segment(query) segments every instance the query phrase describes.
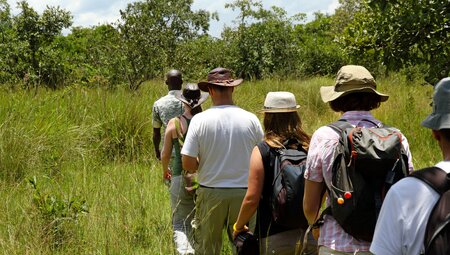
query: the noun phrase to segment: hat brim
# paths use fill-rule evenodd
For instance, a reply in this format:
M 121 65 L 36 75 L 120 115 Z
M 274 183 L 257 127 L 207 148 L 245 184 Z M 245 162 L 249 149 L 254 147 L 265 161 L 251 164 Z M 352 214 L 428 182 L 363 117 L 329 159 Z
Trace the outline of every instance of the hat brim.
M 353 93 L 362 92 L 369 92 L 374 93 L 380 96 L 381 98 L 381 102 L 384 102 L 388 100 L 389 96 L 385 94 L 381 93 L 370 87 L 366 87 L 358 88 L 353 89 L 340 92 L 336 92 L 335 90 L 335 86 L 322 86 L 320 89 L 321 99 L 322 97 L 323 102 L 327 103 L 328 102 L 333 101 L 340 97 Z
M 189 106 L 192 108 L 194 108 L 200 105 L 206 101 L 209 95 L 208 93 L 202 92 L 201 93 L 200 97 L 198 101 L 194 106 Z M 180 91 L 176 91 L 174 95 L 177 99 L 188 105 L 190 105 L 189 104 L 188 100 L 184 97 L 181 90 Z
M 433 130 L 450 129 L 450 113 L 445 113 L 441 114 L 437 113 L 433 113 L 426 117 L 422 122 L 421 125 L 427 128 L 429 128 Z
M 203 91 L 208 92 L 208 89 L 209 85 L 214 85 L 228 87 L 234 87 L 240 85 L 243 81 L 243 79 L 237 79 L 230 82 L 222 82 L 224 83 L 216 82 L 200 82 L 198 83 L 198 87 Z
M 298 105 L 297 104 L 295 108 L 264 108 L 258 111 L 258 112 L 265 113 L 282 113 L 291 112 L 295 112 L 301 107 Z

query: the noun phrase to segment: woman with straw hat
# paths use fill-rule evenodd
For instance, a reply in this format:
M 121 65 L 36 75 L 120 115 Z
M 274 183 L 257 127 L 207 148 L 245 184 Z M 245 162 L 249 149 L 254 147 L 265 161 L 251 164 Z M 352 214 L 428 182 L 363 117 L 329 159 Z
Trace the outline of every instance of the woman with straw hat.
M 195 254 L 190 241 L 192 237 L 191 221 L 194 214 L 194 194 L 195 187 L 192 182 L 193 177 L 183 172 L 180 152 L 189 126 L 190 121 L 194 115 L 202 111 L 201 105 L 207 98 L 209 94 L 201 92 L 196 84 L 188 83 L 182 91 L 177 91 L 175 97 L 184 103 L 184 114 L 174 118 L 169 121 L 165 132 L 163 148 L 161 154 L 161 158 L 163 170 L 163 179 L 170 182 L 170 193 L 172 213 L 172 221 L 174 233 L 174 241 L 178 254 Z M 171 170 L 169 164 L 173 149 L 175 152 L 175 156 L 171 165 Z
M 248 183 L 248 189 L 242 204 L 238 218 L 234 226 L 234 238 L 240 233 L 248 230 L 247 224 L 258 209 L 255 234 L 260 239 L 260 250 L 261 254 L 294 254 L 301 249 L 296 245 L 301 243 L 305 230 L 288 228 L 273 221 L 270 198 L 272 193 L 272 183 L 274 178 L 273 161 L 275 157 L 275 151 L 286 146 L 293 149 L 300 149 L 307 152 L 309 146 L 310 136 L 303 131 L 301 120 L 297 110 L 299 107 L 296 102 L 295 97 L 291 92 L 269 92 L 266 97 L 264 105 L 264 109 L 260 111 L 264 113 L 264 140 L 255 146 L 251 155 Z

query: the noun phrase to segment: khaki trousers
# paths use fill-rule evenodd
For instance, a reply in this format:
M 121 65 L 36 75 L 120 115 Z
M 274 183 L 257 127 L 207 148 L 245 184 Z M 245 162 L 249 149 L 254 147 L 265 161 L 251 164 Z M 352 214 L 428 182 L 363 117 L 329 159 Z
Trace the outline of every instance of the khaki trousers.
M 247 189 L 231 188 L 211 188 L 199 187 L 197 191 L 196 208 L 195 216 L 192 225 L 194 233 L 194 247 L 196 255 L 212 255 L 221 253 L 222 245 L 222 232 L 225 227 L 228 238 L 231 243 L 233 242 L 232 237 L 233 230 L 232 227 L 236 220 L 244 197 Z M 236 253 L 235 249 L 233 244 L 233 253 Z

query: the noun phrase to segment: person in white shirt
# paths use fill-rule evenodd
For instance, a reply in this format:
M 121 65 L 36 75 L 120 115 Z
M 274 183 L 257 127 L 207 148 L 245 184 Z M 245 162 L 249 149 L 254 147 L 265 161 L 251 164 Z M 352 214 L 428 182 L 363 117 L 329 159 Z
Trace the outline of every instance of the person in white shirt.
M 200 82 L 198 85 L 201 90 L 209 92 L 214 106 L 193 117 L 181 152 L 182 156 L 183 169 L 192 173 L 198 171 L 198 179 L 199 187 L 197 191 L 196 210 L 192 226 L 194 233 L 194 247 L 196 254 L 220 254 L 222 245 L 222 230 L 226 228 L 230 243 L 233 231 L 232 227 L 237 218 L 241 204 L 246 192 L 250 157 L 253 148 L 263 137 L 263 131 L 259 120 L 255 115 L 240 108 L 233 103 L 233 92 L 235 87 L 241 83 L 242 79 L 232 79 L 230 70 L 223 68 L 217 68 L 208 73 L 208 82 Z
M 424 250 L 424 239 L 426 226 L 432 210 L 439 198 L 439 195 L 433 188 L 417 178 L 407 177 L 394 184 L 388 192 L 382 206 L 375 230 L 374 237 L 370 247 L 370 251 L 375 254 L 386 255 L 396 255 L 400 254 L 409 255 L 414 255 L 421 254 Z M 441 80 L 434 88 L 433 105 L 433 112 L 422 122 L 422 126 L 431 129 L 433 138 L 437 141 L 442 152 L 443 160 L 435 165 L 450 174 L 450 78 L 448 77 Z

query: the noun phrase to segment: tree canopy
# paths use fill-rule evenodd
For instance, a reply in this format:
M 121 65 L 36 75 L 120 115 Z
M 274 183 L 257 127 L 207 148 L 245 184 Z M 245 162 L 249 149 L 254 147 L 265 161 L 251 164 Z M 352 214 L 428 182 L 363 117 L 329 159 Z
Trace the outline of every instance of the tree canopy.
M 223 7 L 239 12 L 234 25 L 225 27 L 220 38 L 214 38 L 207 34 L 211 19 L 218 19 L 217 13 L 192 9 L 193 0 L 180 0 L 176 1 L 154 0 L 137 1 L 129 4 L 120 13 L 120 19 L 114 23 L 84 28 L 72 26 L 72 15 L 59 7 L 47 7 L 40 15 L 25 1 L 17 2 L 19 13 L 14 16 L 6 0 L 0 0 L 0 84 L 29 87 L 42 86 L 57 88 L 73 84 L 88 86 L 103 86 L 111 89 L 122 84 L 133 90 L 138 89 L 144 81 L 163 76 L 166 71 L 172 68 L 180 69 L 187 78 L 194 81 L 204 77 L 211 68 L 223 65 L 234 70 L 236 75 L 249 79 L 260 79 L 272 77 L 291 78 L 318 75 L 333 75 L 344 64 L 362 64 L 377 74 L 387 74 L 391 72 L 404 72 L 412 78 L 422 78 L 432 85 L 441 78 L 449 75 L 450 67 L 448 63 L 450 48 L 448 44 L 450 25 L 450 2 L 442 0 L 340 0 L 340 5 L 333 14 L 315 13 L 313 19 L 308 19 L 306 14 L 300 13 L 290 16 L 280 7 L 264 8 L 260 0 L 232 0 Z M 70 33 L 62 34 L 65 29 L 70 29 Z

